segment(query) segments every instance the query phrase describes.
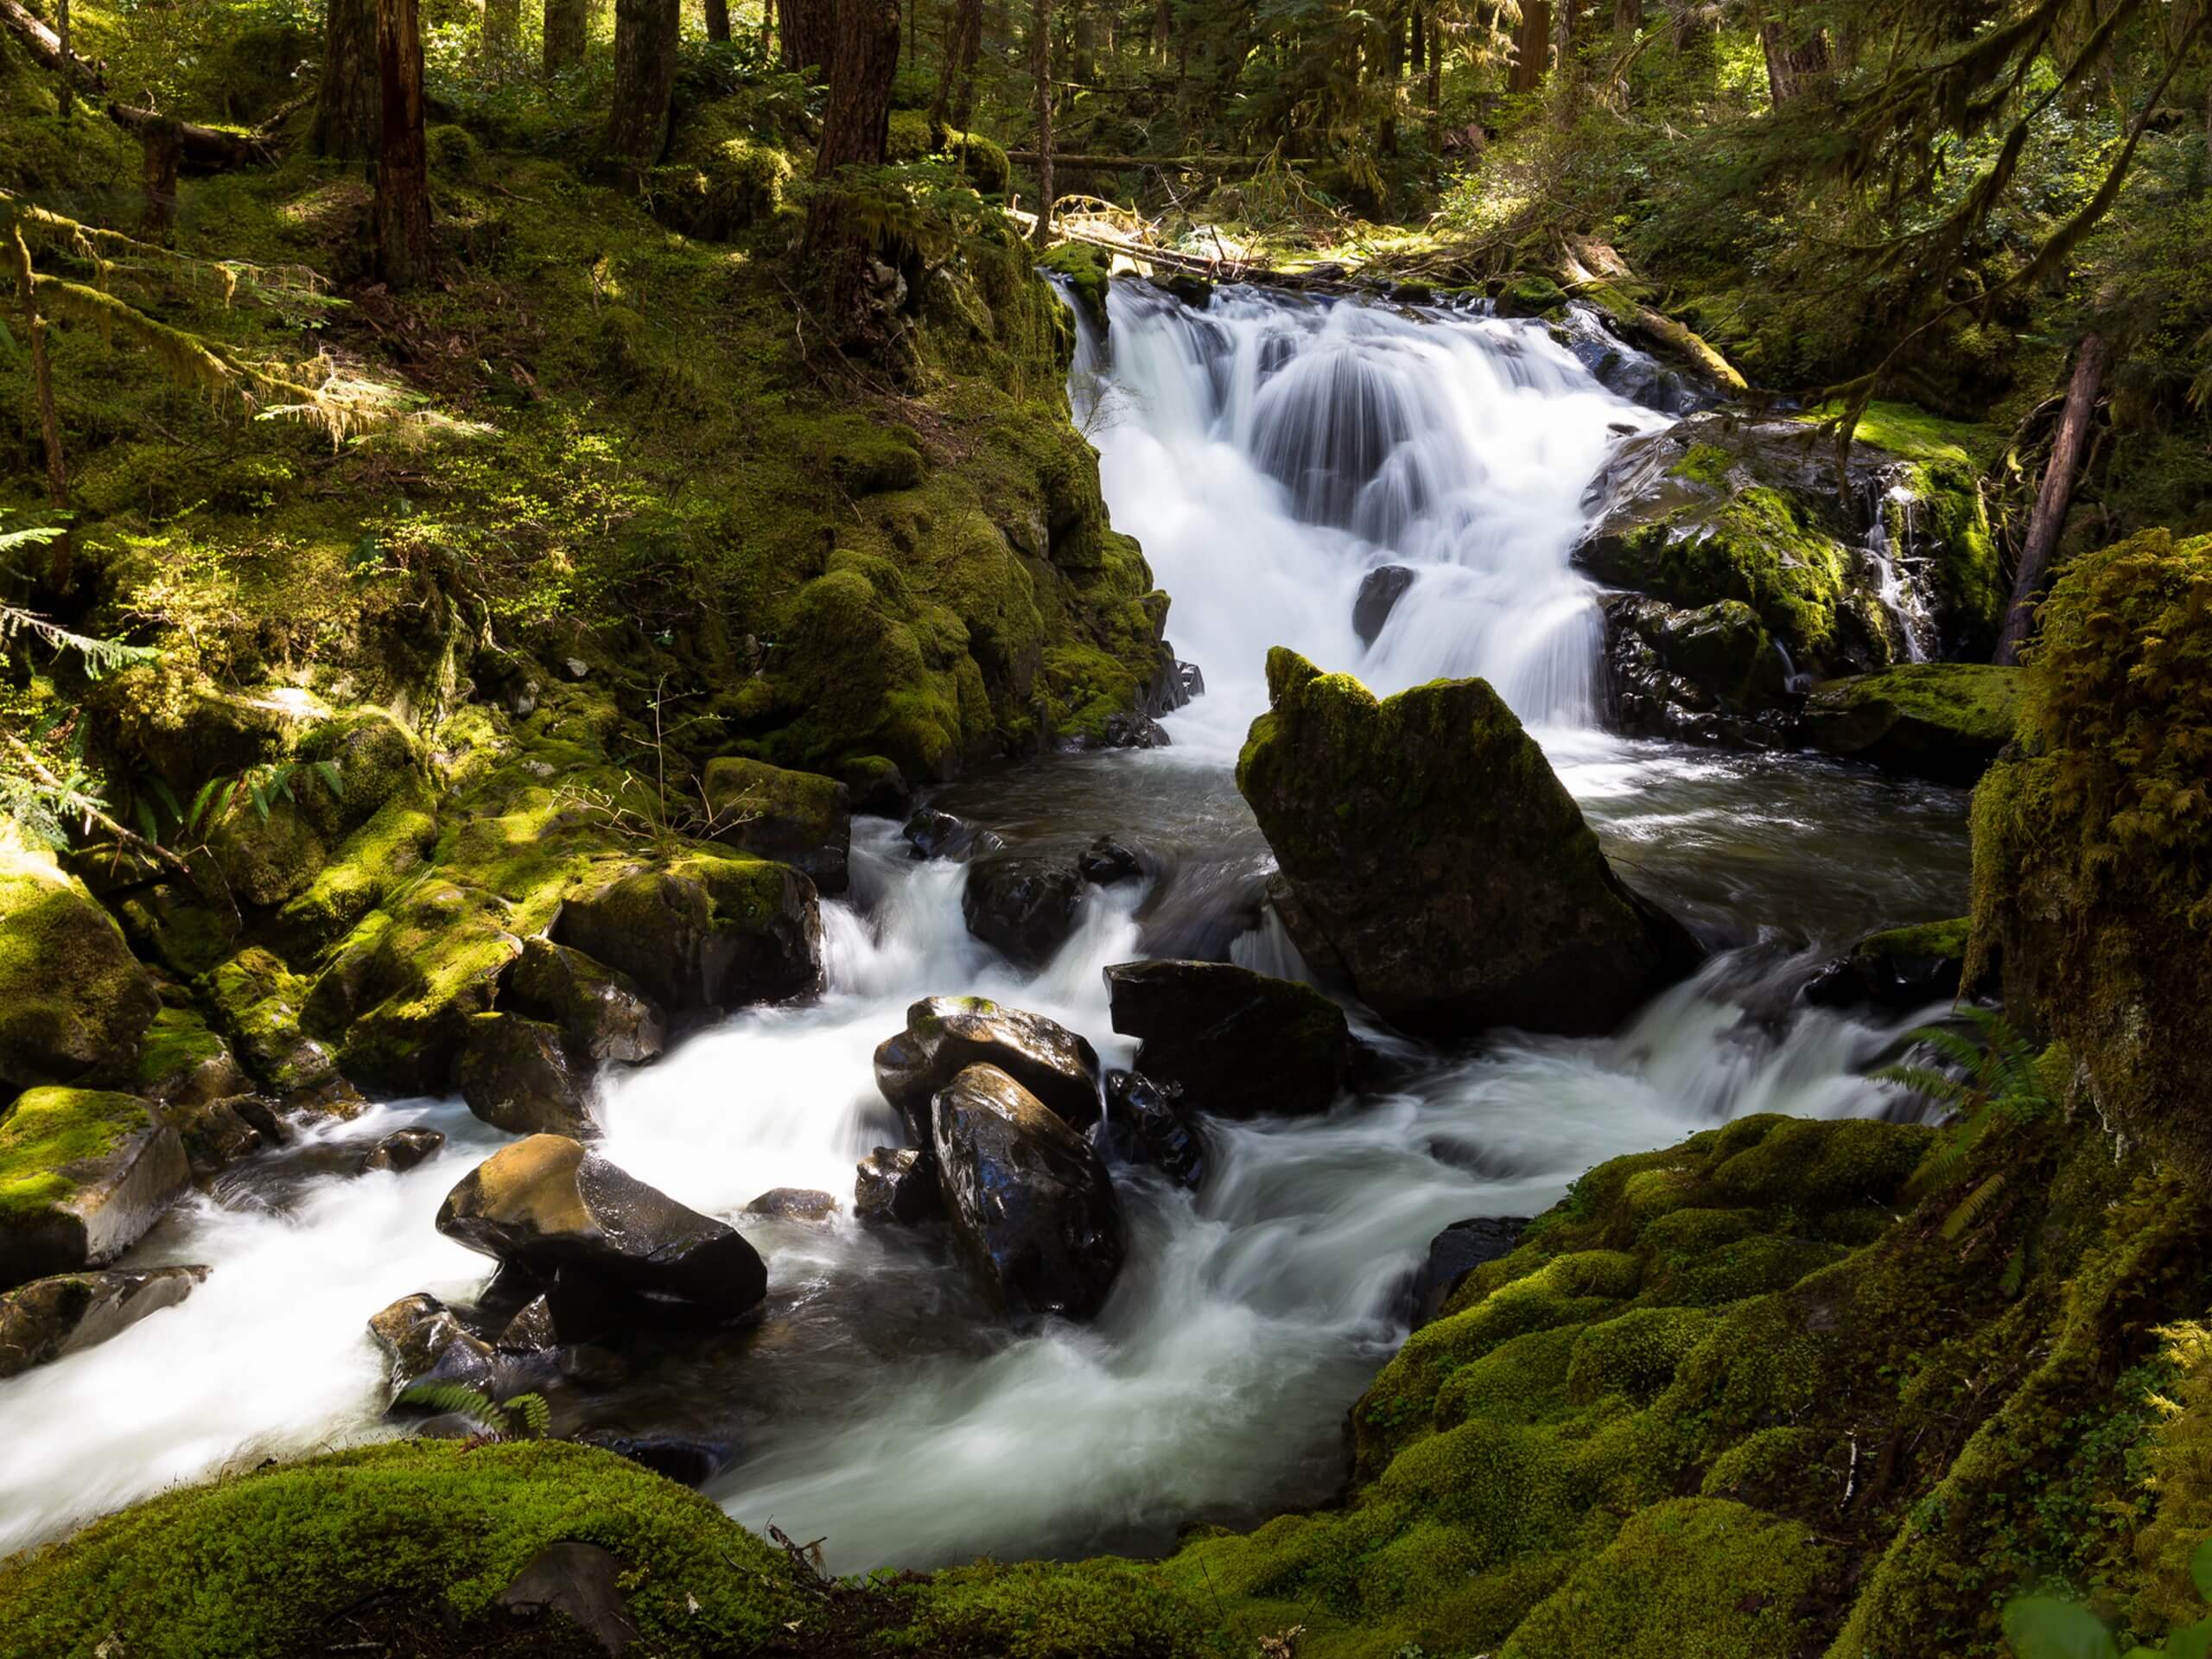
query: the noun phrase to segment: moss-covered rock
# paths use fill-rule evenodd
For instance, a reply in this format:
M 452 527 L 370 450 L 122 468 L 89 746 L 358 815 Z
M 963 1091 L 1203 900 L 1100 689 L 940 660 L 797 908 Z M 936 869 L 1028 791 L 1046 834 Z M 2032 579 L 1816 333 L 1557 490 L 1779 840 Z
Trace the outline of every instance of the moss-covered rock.
M 179 1135 L 142 1100 L 119 1093 L 50 1087 L 29 1090 L 0 1116 L 0 1287 L 108 1263 L 137 1241 L 188 1185 L 189 1171 Z
M 1862 938 L 1844 956 L 1827 964 L 1806 988 L 1807 999 L 1818 1006 L 1843 1007 L 1863 1003 L 1900 1008 L 1917 1007 L 1959 995 L 1971 927 L 1969 918 L 1962 918 L 1885 930 Z
M 1329 675 L 1281 647 L 1268 658 L 1271 710 L 1255 721 L 1238 763 L 1237 781 L 1281 866 L 1277 906 L 1306 959 L 1341 976 L 1385 1018 L 1421 1033 L 1454 1038 L 1497 1024 L 1567 1032 L 1611 1029 L 1635 1006 L 1694 963 L 1699 952 L 1686 931 L 1615 877 L 1577 807 L 1504 702 L 1481 680 L 1440 682 L 1380 702 L 1349 675 Z
M 1038 260 L 1039 268 L 1064 279 L 1065 289 L 1094 328 L 1103 336 L 1109 328 L 1107 298 L 1111 267 L 1111 257 L 1101 249 L 1084 244 L 1068 242 L 1051 249 Z
M 813 885 L 790 867 L 756 859 L 698 854 L 623 869 L 601 884 L 576 894 L 561 911 L 553 938 L 629 976 L 668 1009 L 681 1010 L 733 1007 L 806 995 L 818 988 L 822 974 L 821 926 Z
M 83 1079 L 120 1080 L 129 1073 L 143 1034 L 161 1007 L 152 979 L 132 956 L 119 928 L 80 882 L 63 872 L 50 852 L 28 844 L 10 823 L 0 823 L 0 1084 L 17 1089 Z
M 280 1096 L 294 1096 L 327 1086 L 336 1076 L 335 1061 L 327 1047 L 301 1030 L 300 1019 L 313 988 L 311 982 L 290 971 L 278 957 L 264 947 L 251 947 L 218 964 L 200 983 L 218 1027 L 226 1034 L 236 1053 L 257 1081 Z
M 163 1007 L 149 1029 L 130 1077 L 131 1091 L 146 1099 L 187 1108 L 250 1091 L 251 1082 L 226 1045 L 194 1008 Z
M 823 894 L 836 895 L 847 888 L 850 836 L 849 796 L 845 784 L 817 773 L 796 772 L 741 757 L 719 757 L 709 762 L 702 779 L 703 797 L 716 827 L 715 838 L 757 857 L 785 862 L 804 873 Z
M 1979 664 L 1923 663 L 1897 665 L 1874 673 L 1828 681 L 1815 688 L 1805 703 L 1801 728 L 1807 742 L 1830 753 L 1867 761 L 1890 770 L 1956 784 L 1974 782 L 2011 740 L 2018 720 L 2020 670 Z

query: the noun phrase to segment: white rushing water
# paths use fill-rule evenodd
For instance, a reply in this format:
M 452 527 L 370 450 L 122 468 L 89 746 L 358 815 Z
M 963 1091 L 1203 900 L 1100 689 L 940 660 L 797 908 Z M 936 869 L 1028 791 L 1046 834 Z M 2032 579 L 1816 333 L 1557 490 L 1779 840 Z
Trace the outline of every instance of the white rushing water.
M 960 865 L 911 861 L 888 824 L 857 826 L 852 898 L 824 907 L 830 988 L 817 1003 L 738 1014 L 602 1088 L 605 1154 L 696 1208 L 735 1219 L 771 1262 L 771 1309 L 760 1329 L 639 1363 L 630 1389 L 556 1402 L 569 1424 L 710 1440 L 735 1458 L 709 1490 L 742 1520 L 822 1537 L 837 1569 L 1107 1548 L 1162 1549 L 1179 1523 L 1325 1500 L 1341 1477 L 1341 1416 L 1402 1334 L 1395 1295 L 1434 1232 L 1465 1216 L 1535 1214 L 1590 1165 L 1754 1109 L 1837 1116 L 1884 1103 L 1861 1076 L 1898 1034 L 1818 1012 L 1747 1017 L 1745 958 L 1724 957 L 1604 1041 L 1503 1039 L 1473 1058 L 1431 1057 L 1398 1090 L 1309 1121 L 1216 1127 L 1214 1176 L 1197 1198 L 1128 1174 L 1133 1257 L 1098 1321 L 1015 1337 L 987 1318 L 958 1268 L 925 1242 L 741 1217 L 746 1201 L 778 1185 L 850 1193 L 855 1160 L 895 1133 L 870 1077 L 869 1054 L 921 995 L 981 992 L 1062 1019 L 1123 1064 L 1130 1046 L 1109 1033 L 1101 969 L 1138 954 L 1158 891 L 1094 891 L 1077 935 L 1040 975 L 1020 975 L 964 931 Z M 1746 939 L 1801 896 L 1823 825 L 1784 775 L 1615 742 L 1593 730 L 1598 618 L 1569 563 L 1583 488 L 1620 435 L 1661 422 L 1599 388 L 1538 326 L 1221 294 L 1204 316 L 1116 284 L 1109 366 L 1088 338 L 1075 390 L 1117 526 L 1137 533 L 1176 607 L 1172 633 L 1212 690 L 1169 723 L 1176 747 L 1065 762 L 1019 780 L 1085 835 L 1101 828 L 1174 845 L 1186 870 L 1256 867 L 1263 850 L 1224 777 L 1247 720 L 1263 702 L 1262 655 L 1284 643 L 1389 690 L 1441 674 L 1485 673 L 1545 740 L 1614 846 L 1668 868 L 1700 913 L 1744 913 Z M 487 1265 L 439 1237 L 430 1222 L 444 1191 L 500 1137 L 450 1103 L 380 1107 L 219 1199 L 198 1198 L 166 1221 L 137 1260 L 211 1263 L 206 1286 L 107 1344 L 0 1386 L 0 1553 L 186 1478 L 379 1432 L 383 1376 L 363 1320 L 410 1290 L 465 1300 Z M 1844 926 L 1927 906 L 1955 874 L 1955 847 L 1929 867 L 1946 807 L 1894 801 L 1897 835 L 1870 836 L 1866 799 L 1839 799 L 1828 859 Z M 398 1123 L 424 1119 L 454 1137 L 442 1155 L 404 1176 L 351 1174 L 359 1147 Z M 1361 578 L 1385 562 L 1415 573 L 1384 631 L 1363 650 L 1350 620 Z M 1281 931 L 1263 920 L 1230 954 L 1276 972 L 1295 965 Z

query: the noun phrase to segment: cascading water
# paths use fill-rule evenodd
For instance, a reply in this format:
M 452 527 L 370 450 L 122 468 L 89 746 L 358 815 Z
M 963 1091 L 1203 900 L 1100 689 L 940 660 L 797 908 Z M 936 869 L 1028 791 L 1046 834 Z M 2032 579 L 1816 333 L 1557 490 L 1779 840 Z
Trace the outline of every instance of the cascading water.
M 771 1303 L 760 1326 L 632 1355 L 628 1380 L 595 1394 L 553 1389 L 562 1429 L 684 1435 L 728 1449 L 733 1463 L 708 1489 L 743 1520 L 826 1538 L 836 1567 L 1169 1545 L 1176 1526 L 1323 1501 L 1340 1481 L 1342 1414 L 1402 1336 L 1395 1292 L 1438 1229 L 1467 1215 L 1535 1213 L 1590 1164 L 1753 1109 L 1840 1116 L 1887 1103 L 1862 1077 L 1902 1031 L 1791 1006 L 1792 966 L 1872 925 L 1955 914 L 1966 874 L 1960 796 L 1811 763 L 1623 744 L 1593 729 L 1596 612 L 1569 563 L 1583 487 L 1617 438 L 1662 419 L 1607 394 L 1537 325 L 1223 292 L 1201 315 L 1141 287 L 1115 286 L 1110 364 L 1086 337 L 1074 385 L 1077 416 L 1099 447 L 1114 522 L 1138 534 L 1175 604 L 1174 637 L 1213 690 L 1169 721 L 1173 748 L 1078 757 L 965 783 L 942 801 L 1025 847 L 1073 849 L 1109 831 L 1144 853 L 1148 882 L 1090 892 L 1077 933 L 1040 974 L 1017 973 L 963 929 L 961 865 L 911 860 L 888 824 L 857 827 L 851 898 L 825 906 L 829 990 L 812 1004 L 739 1013 L 601 1090 L 607 1156 L 694 1206 L 735 1219 L 771 1262 Z M 1268 855 L 1229 779 L 1230 756 L 1262 701 L 1261 656 L 1279 643 L 1389 690 L 1442 673 L 1486 673 L 1531 723 L 1625 871 L 1732 949 L 1603 1041 L 1500 1038 L 1475 1056 L 1400 1052 L 1409 1081 L 1318 1120 L 1218 1126 L 1213 1179 L 1197 1198 L 1125 1172 L 1133 1256 L 1097 1322 L 1016 1336 L 992 1319 L 955 1263 L 916 1238 L 741 1216 L 748 1198 L 777 1185 L 850 1192 L 854 1160 L 896 1131 L 870 1080 L 869 1053 L 920 995 L 981 991 L 1066 1020 L 1119 1063 L 1099 969 L 1135 955 L 1202 951 L 1296 973 L 1296 951 L 1256 902 Z M 464 1300 L 486 1268 L 430 1226 L 442 1192 L 500 1137 L 450 1103 L 375 1107 L 171 1214 L 132 1262 L 210 1263 L 201 1290 L 103 1346 L 0 1385 L 0 1553 L 181 1478 L 381 1432 L 382 1367 L 361 1321 L 410 1290 Z M 454 1136 L 443 1154 L 406 1175 L 352 1173 L 367 1141 L 422 1117 Z M 1414 575 L 1370 647 L 1350 620 L 1363 577 L 1388 563 Z

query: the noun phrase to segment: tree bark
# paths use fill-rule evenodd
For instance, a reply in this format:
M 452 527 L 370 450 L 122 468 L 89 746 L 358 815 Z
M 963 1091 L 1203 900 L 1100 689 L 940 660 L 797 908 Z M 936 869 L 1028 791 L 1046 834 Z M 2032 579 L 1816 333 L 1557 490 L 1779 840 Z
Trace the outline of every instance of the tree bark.
M 631 188 L 640 187 L 645 171 L 658 164 L 668 144 L 680 20 L 680 0 L 615 0 L 615 66 L 608 146 Z
M 1642 28 L 1644 5 L 1644 0 L 1615 0 L 1613 28 L 1620 45 L 1626 46 Z
M 105 91 L 105 79 L 100 65 L 88 61 L 65 49 L 61 35 L 15 0 L 0 0 L 0 25 L 16 35 L 35 60 L 49 71 L 62 74 L 66 85 L 71 83 L 89 92 Z
M 1510 80 L 1510 90 L 1518 94 L 1534 93 L 1541 88 L 1548 65 L 1553 18 L 1550 0 L 1522 0 L 1521 25 L 1516 42 L 1516 53 Z
M 380 102 L 378 51 L 378 0 L 327 0 L 321 77 L 311 142 L 315 153 L 328 159 L 368 162 L 379 152 Z
M 890 103 L 901 44 L 900 0 L 836 0 L 836 38 L 828 54 L 830 80 L 814 177 L 821 189 L 810 204 L 806 245 L 824 264 L 835 327 L 851 334 L 865 333 L 873 235 L 855 221 L 832 184 L 842 168 L 881 166 L 887 156 Z
M 981 47 L 982 0 L 957 0 L 950 24 L 938 86 L 931 113 L 933 126 L 949 126 L 964 131 L 972 113 L 974 67 Z
M 2050 456 L 2041 481 L 1994 658 L 1999 664 L 2014 664 L 2033 625 L 2032 602 L 2048 575 L 2063 524 L 2087 442 L 2089 425 L 2110 357 L 2109 347 L 2101 334 L 2090 334 L 2081 341 Z
M 841 0 L 775 0 L 783 41 L 782 61 L 786 69 L 796 71 L 812 67 L 827 73 L 833 67 L 833 41 L 838 33 Z M 893 31 L 893 64 L 896 57 L 896 35 Z
M 430 228 L 424 118 L 423 55 L 416 0 L 377 0 L 377 41 L 381 133 L 376 181 L 375 204 L 378 273 L 387 286 L 396 290 L 413 286 L 426 276 L 430 262 Z
M 213 173 L 275 160 L 277 147 L 260 132 L 239 133 L 178 120 L 153 111 L 111 102 L 106 111 L 114 122 L 148 142 L 156 129 L 174 129 L 181 162 L 194 172 Z
M 143 203 L 141 232 L 143 239 L 157 242 L 164 240 L 173 226 L 180 167 L 183 149 L 182 124 L 173 118 L 156 118 L 142 133 Z
M 704 26 L 707 37 L 711 42 L 728 42 L 732 36 L 728 0 L 704 0 Z
M 58 0 L 56 10 L 56 35 L 60 57 L 65 66 L 73 66 L 74 60 L 70 43 L 71 21 L 69 0 Z M 58 112 L 65 120 L 73 114 L 74 96 L 73 74 L 66 70 L 60 76 L 58 94 Z
M 1084 4 L 1083 0 L 1073 0 L 1071 37 L 1071 56 L 1070 73 L 1072 81 L 1089 86 L 1096 80 L 1096 6 Z
M 482 22 L 482 43 L 486 61 L 494 68 L 503 67 L 518 54 L 521 36 L 520 0 L 485 0 Z
M 67 505 L 67 479 L 46 340 L 46 325 L 36 303 L 35 276 L 29 251 L 18 227 L 12 233 L 15 268 L 31 357 L 34 386 L 44 448 L 49 501 L 55 508 Z M 57 550 L 54 563 L 54 583 L 58 588 L 67 586 L 67 552 Z M 58 550 L 66 547 L 66 541 L 54 543 Z
M 1761 25 L 1760 37 L 1769 78 L 1771 101 L 1777 109 L 1794 100 L 1815 82 L 1831 72 L 1831 54 L 1826 34 L 1816 27 L 1807 35 L 1793 38 L 1794 31 L 1783 22 L 1770 21 Z
M 1051 27 L 1052 0 L 1033 0 L 1031 53 L 1038 137 L 1036 168 L 1039 182 L 1039 201 L 1032 238 L 1039 250 L 1049 245 L 1055 188 L 1053 171 Z
M 582 64 L 584 59 L 588 29 L 588 0 L 544 0 L 543 20 L 543 68 L 549 77 Z

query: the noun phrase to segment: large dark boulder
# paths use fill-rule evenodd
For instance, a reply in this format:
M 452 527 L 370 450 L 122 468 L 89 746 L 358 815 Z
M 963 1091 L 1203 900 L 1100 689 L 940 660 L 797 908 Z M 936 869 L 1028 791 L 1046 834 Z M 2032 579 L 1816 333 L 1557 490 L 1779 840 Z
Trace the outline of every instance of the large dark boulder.
M 1509 708 L 1482 679 L 1435 682 L 1381 702 L 1350 675 L 1329 675 L 1281 647 L 1268 658 L 1271 710 L 1253 723 L 1236 778 L 1281 868 L 1277 909 L 1307 962 L 1344 980 L 1386 1020 L 1421 1035 L 1449 1039 L 1499 1025 L 1571 1034 L 1610 1031 L 1650 995 L 1693 968 L 1700 953 L 1681 925 L 1616 877 L 1577 807 Z
M 666 1021 L 661 1010 L 631 978 L 583 953 L 542 938 L 527 938 L 501 984 L 496 1007 L 557 1025 L 573 1058 L 591 1062 L 643 1063 L 655 1058 L 665 1047 Z
M 793 771 L 744 757 L 720 757 L 707 763 L 701 786 L 715 820 L 714 838 L 757 856 L 788 863 L 806 874 L 823 894 L 842 893 L 848 887 L 851 822 L 850 796 L 846 784 L 816 773 Z
M 555 942 L 571 946 L 625 974 L 666 1007 L 677 1011 L 729 1007 L 803 996 L 820 988 L 822 973 L 821 930 L 816 889 L 805 875 L 786 866 L 751 858 L 691 855 L 630 870 L 565 903 L 551 932 Z
M 1117 1196 L 1101 1159 L 1084 1138 L 1006 1072 L 990 1065 L 973 1065 L 962 1072 L 935 1098 L 934 1144 L 941 1185 L 956 1239 L 984 1287 L 1007 1313 L 1018 1319 L 1050 1315 L 1080 1320 L 1093 1317 L 1105 1303 L 1127 1253 L 1126 1228 Z
M 864 1226 L 912 1225 L 943 1216 L 944 1205 L 934 1152 L 927 1147 L 877 1148 L 857 1166 L 854 1214 Z
M 1015 853 L 1002 853 L 976 859 L 970 864 L 961 905 L 968 931 L 999 950 L 1018 966 L 1033 969 L 1045 966 L 1074 931 L 1086 884 L 1075 865 L 1062 861 Z
M 1107 968 L 1113 1030 L 1141 1039 L 1135 1066 L 1147 1078 L 1179 1087 L 1191 1108 L 1219 1116 L 1300 1116 L 1325 1112 L 1351 1080 L 1354 1045 L 1343 1009 L 1308 985 L 1269 977 L 1231 963 L 1141 961 Z
M 876 1081 L 887 1101 L 899 1113 L 915 1144 L 926 1146 L 931 1139 L 931 1103 L 937 1093 L 971 1065 L 992 1065 L 1013 1077 L 1065 1122 L 1080 1132 L 1098 1120 L 1102 1069 L 1090 1042 L 1047 1018 L 977 997 L 933 997 L 910 1006 L 906 1030 L 880 1045 L 874 1056 Z
M 1750 606 L 1727 599 L 1693 611 L 1633 593 L 1605 597 L 1606 658 L 1612 724 L 1626 734 L 1764 748 L 1776 747 L 1783 741 L 1788 710 L 1794 702 L 1783 657 Z
M 592 1281 L 624 1292 L 690 1305 L 727 1319 L 757 1311 L 766 1296 L 766 1270 L 760 1256 L 734 1229 L 687 1208 L 568 1138 L 538 1134 L 502 1149 L 463 1179 L 449 1193 L 437 1216 L 437 1229 L 458 1242 L 530 1276 Z
M 133 1272 L 112 1271 L 62 1274 L 35 1281 L 0 1294 L 0 1380 L 101 1344 L 151 1313 L 181 1303 L 208 1274 L 205 1267 L 184 1266 Z
M 515 1014 L 494 1012 L 474 1016 L 458 1069 L 461 1095 L 476 1117 L 512 1135 L 551 1134 L 581 1139 L 595 1138 L 599 1130 L 591 1113 L 588 1083 L 571 1067 L 560 1032 L 553 1026 Z
M 1804 740 L 1813 747 L 1904 773 L 1962 785 L 1975 782 L 2012 739 L 2017 724 L 2022 671 L 2012 667 L 1958 663 L 1924 663 L 1897 665 L 1880 672 L 1829 681 L 1815 688 L 1807 699 L 1800 726 Z
M 147 1103 L 124 1094 L 52 1087 L 31 1090 L 0 1112 L 0 1290 L 41 1277 L 106 1265 L 137 1242 L 189 1186 L 190 1167 L 180 1135 Z
M 1403 1291 L 1400 1304 L 1411 1329 L 1417 1330 L 1440 1317 L 1449 1299 L 1476 1268 L 1512 1254 L 1528 1223 L 1525 1217 L 1481 1217 L 1454 1222 L 1432 1238 L 1426 1257 Z

